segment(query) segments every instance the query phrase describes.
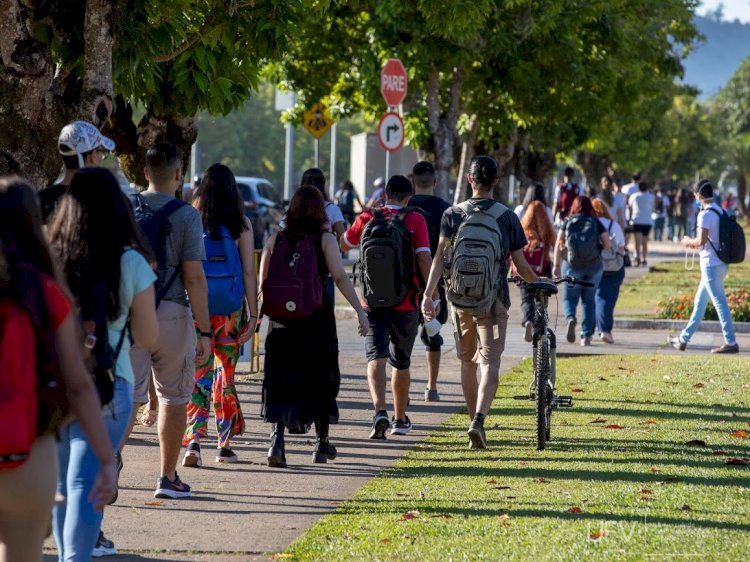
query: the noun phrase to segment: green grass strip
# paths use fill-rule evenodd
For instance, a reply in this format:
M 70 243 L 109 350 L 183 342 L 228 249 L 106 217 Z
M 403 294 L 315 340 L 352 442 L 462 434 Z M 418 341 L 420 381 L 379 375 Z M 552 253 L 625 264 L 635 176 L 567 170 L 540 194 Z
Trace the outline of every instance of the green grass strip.
M 525 392 L 530 380 L 530 362 L 523 362 L 504 377 L 487 423 L 489 448 L 482 451 L 468 449 L 466 431 L 469 420 L 465 413 L 453 415 L 422 443 L 308 531 L 277 558 L 295 560 L 359 561 L 558 560 L 673 560 L 742 560 L 750 553 L 750 467 L 725 463 L 731 459 L 749 459 L 750 361 L 733 357 L 657 356 L 569 357 L 558 361 L 559 393 L 574 396 L 575 408 L 555 411 L 549 448 L 541 453 L 535 449 L 535 421 L 531 402 L 514 401 L 508 397 Z

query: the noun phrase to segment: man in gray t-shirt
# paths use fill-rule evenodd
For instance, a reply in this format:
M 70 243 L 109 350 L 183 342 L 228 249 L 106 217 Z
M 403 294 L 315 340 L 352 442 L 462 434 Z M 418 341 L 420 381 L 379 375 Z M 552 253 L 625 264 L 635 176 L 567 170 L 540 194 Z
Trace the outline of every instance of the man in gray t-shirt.
M 203 269 L 204 251 L 202 219 L 196 209 L 183 204 L 168 217 L 166 245 L 163 249 L 167 267 L 163 280 L 170 280 L 174 272 L 178 272 L 156 310 L 159 327 L 159 338 L 153 349 L 145 349 L 137 345 L 133 346 L 130 353 L 135 378 L 134 393 L 135 410 L 148 399 L 149 380 L 153 373 L 159 406 L 160 475 L 154 496 L 158 498 L 190 498 L 191 488 L 179 479 L 175 470 L 186 425 L 186 406 L 190 399 L 194 385 L 195 364 L 203 365 L 209 358 L 211 351 L 211 327 L 207 301 L 207 284 Z M 146 154 L 147 165 L 145 171 L 150 186 L 140 196 L 154 213 L 174 199 L 174 194 L 182 183 L 182 158 L 177 148 L 168 143 L 160 143 L 150 148 Z

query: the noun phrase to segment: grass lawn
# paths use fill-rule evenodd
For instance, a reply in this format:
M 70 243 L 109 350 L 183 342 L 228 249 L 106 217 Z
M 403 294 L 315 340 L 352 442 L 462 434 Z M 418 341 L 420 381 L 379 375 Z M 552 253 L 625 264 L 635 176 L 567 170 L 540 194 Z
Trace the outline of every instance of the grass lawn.
M 489 448 L 481 451 L 467 449 L 467 414 L 453 415 L 415 450 L 363 487 L 356 495 L 318 523 L 276 558 L 295 560 L 359 561 L 538 560 L 678 560 L 699 557 L 710 561 L 747 559 L 750 548 L 750 466 L 726 464 L 729 459 L 750 460 L 750 391 L 750 360 L 726 357 L 656 356 L 566 358 L 558 361 L 560 394 L 573 394 L 575 407 L 553 415 L 552 440 L 547 451 L 536 451 L 532 404 L 507 398 L 525 391 L 530 378 L 528 361 L 521 364 L 503 377 L 499 394 L 487 423 Z
M 656 310 L 658 301 L 667 297 L 676 296 L 682 293 L 690 295 L 694 295 L 700 279 L 700 273 L 698 259 L 696 255 L 695 270 L 686 270 L 684 261 L 659 263 L 655 266 L 655 270 L 632 282 L 622 286 L 616 309 L 618 315 L 650 317 L 655 317 Z M 725 284 L 728 289 L 738 288 L 750 285 L 750 259 L 745 262 L 731 266 Z

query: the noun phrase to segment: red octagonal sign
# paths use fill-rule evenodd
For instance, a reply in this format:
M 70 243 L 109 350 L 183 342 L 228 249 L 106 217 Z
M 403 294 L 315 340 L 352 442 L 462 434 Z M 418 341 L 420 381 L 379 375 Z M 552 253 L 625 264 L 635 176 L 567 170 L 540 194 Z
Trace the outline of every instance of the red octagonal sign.
M 385 64 L 381 72 L 381 92 L 386 103 L 390 106 L 397 106 L 402 103 L 406 96 L 407 90 L 407 74 L 404 66 L 400 59 L 391 58 Z

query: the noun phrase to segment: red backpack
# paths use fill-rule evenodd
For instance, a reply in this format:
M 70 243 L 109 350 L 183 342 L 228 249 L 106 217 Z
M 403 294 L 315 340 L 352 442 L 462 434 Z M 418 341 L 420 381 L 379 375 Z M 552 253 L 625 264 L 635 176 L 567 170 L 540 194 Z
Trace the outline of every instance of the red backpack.
M 535 249 L 531 250 L 528 245 L 523 250 L 524 257 L 534 272 L 538 275 L 545 275 L 545 268 L 549 265 L 549 261 L 547 258 L 547 249 L 542 245 L 538 245 Z
M 319 242 L 319 237 L 303 235 L 297 239 L 288 237 L 281 231 L 277 235 L 266 278 L 262 285 L 263 301 L 261 313 L 273 319 L 294 320 L 307 318 L 316 310 L 322 306 L 323 286 L 321 275 L 318 268 L 318 255 L 314 245 Z
M 35 344 L 36 338 L 29 316 L 17 305 L 9 299 L 0 300 L 0 425 L 3 429 L 0 433 L 0 468 L 15 468 L 27 460 L 37 435 L 37 418 L 39 411 L 39 403 L 37 391 L 37 371 Z
M 580 194 L 580 190 L 577 184 L 573 183 L 568 188 L 568 184 L 561 184 L 558 186 L 560 191 L 560 205 L 559 212 L 561 218 L 565 218 L 569 215 L 574 199 Z

